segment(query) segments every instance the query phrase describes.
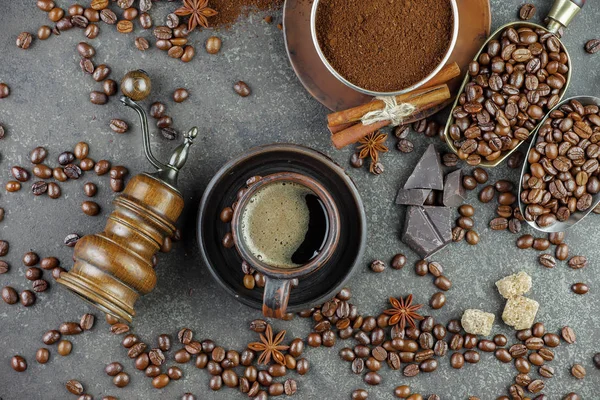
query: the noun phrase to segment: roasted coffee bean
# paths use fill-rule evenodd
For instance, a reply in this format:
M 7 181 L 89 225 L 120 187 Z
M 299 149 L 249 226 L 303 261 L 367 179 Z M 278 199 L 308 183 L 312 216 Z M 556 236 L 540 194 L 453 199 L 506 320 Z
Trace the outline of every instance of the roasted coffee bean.
M 21 183 L 17 181 L 10 181 L 8 182 L 7 182 L 5 187 L 8 192 L 15 192 L 20 190 L 21 188 Z
M 188 99 L 189 95 L 189 93 L 187 89 L 183 88 L 179 88 L 174 91 L 172 96 L 174 101 L 177 103 L 179 103 L 183 102 Z
M 110 169 L 110 177 L 114 179 L 121 179 L 125 177 L 128 173 L 128 169 L 126 167 L 122 166 L 115 166 Z
M 67 356 L 71 353 L 72 349 L 72 344 L 70 341 L 66 340 L 60 340 L 62 341 L 58 342 L 57 351 L 61 356 Z
M 59 332 L 64 335 L 74 335 L 82 333 L 83 331 L 79 324 L 75 322 L 65 322 L 61 324 L 59 328 Z
M 575 256 L 570 259 L 569 258 L 568 265 L 573 269 L 580 269 L 585 267 L 588 263 L 587 258 L 584 256 Z
M 96 202 L 90 201 L 85 201 L 81 204 L 81 208 L 85 215 L 92 216 L 98 215 L 100 211 L 100 207 L 99 206 Z
M 91 58 L 95 55 L 95 51 L 94 47 L 85 42 L 80 42 L 77 46 L 77 50 L 80 56 L 84 58 Z
M 26 360 L 22 356 L 16 355 L 11 358 L 11 366 L 14 370 L 18 372 L 22 372 L 26 370 L 27 368 L 27 364 Z
M 142 37 L 137 37 L 134 42 L 135 45 L 138 50 L 143 51 L 147 50 L 150 46 L 149 42 L 144 38 Z
M 83 394 L 84 390 L 83 385 L 79 382 L 75 380 L 68 380 L 65 385 L 67 390 L 71 393 L 76 395 L 80 395 Z
M 390 266 L 394 269 L 398 270 L 403 268 L 406 264 L 407 260 L 406 256 L 402 254 L 396 254 L 393 258 L 390 264 Z
M 156 102 L 151 105 L 150 112 L 150 114 L 153 118 L 158 119 L 164 116 L 165 114 L 166 108 L 164 104 L 159 102 Z
M 483 188 L 479 194 L 479 200 L 483 203 L 487 203 L 494 199 L 495 194 L 495 190 L 494 186 L 490 185 L 487 186 Z
M 463 187 L 467 190 L 474 190 L 477 186 L 477 181 L 474 177 L 469 175 L 465 175 L 463 178 Z
M 249 86 L 243 81 L 239 81 L 234 84 L 233 88 L 236 93 L 240 96 L 242 97 L 246 97 L 250 95 L 251 94 L 251 90 Z
M 110 79 L 107 79 L 103 81 L 102 86 L 103 91 L 106 96 L 112 96 L 116 94 L 117 92 L 117 84 L 114 80 Z
M 418 365 L 416 364 L 408 364 L 403 370 L 403 375 L 407 377 L 413 377 L 419 374 L 420 370 Z
M 527 249 L 532 247 L 534 242 L 534 237 L 531 235 L 527 234 L 522 236 L 518 238 L 516 244 L 518 248 L 523 249 Z
M 52 272 L 52 276 L 55 280 L 60 278 L 62 273 L 66 272 L 66 270 L 61 267 L 57 267 L 53 269 L 52 268 L 51 274 Z
M 120 119 L 112 119 L 110 122 L 110 127 L 114 132 L 122 134 L 123 133 L 127 132 L 129 128 L 128 124 L 124 121 Z
M 39 261 L 39 256 L 34 252 L 30 251 L 30 252 L 25 253 L 22 259 L 23 264 L 30 267 L 36 265 Z
M 442 282 L 442 286 L 448 286 L 448 289 L 451 285 L 451 281 L 450 283 L 449 279 L 442 275 L 443 273 L 443 267 L 440 263 L 436 262 L 430 262 L 428 265 L 428 270 L 430 274 L 437 278 L 440 278 L 441 278 L 439 283 Z M 445 290 L 441 288 L 443 287 L 438 286 L 440 289 Z M 431 328 L 433 328 L 433 325 L 431 325 Z M 437 279 L 435 280 L 438 281 Z
M 43 335 L 42 340 L 45 344 L 50 345 L 54 344 L 60 340 L 61 336 L 60 332 L 56 330 L 51 330 L 49 331 L 48 331 Z
M 18 302 L 19 296 L 16 290 L 10 286 L 6 286 L 2 288 L 1 295 L 3 300 L 8 304 L 14 304 Z
M 192 45 L 185 46 L 183 54 L 180 59 L 182 60 L 181 61 L 186 63 L 191 61 L 194 58 L 195 54 L 195 49 Z
M 4 274 L 8 272 L 10 269 L 10 267 L 8 263 L 2 260 L 0 260 L 0 274 Z
M 452 282 L 446 277 L 442 275 L 435 279 L 434 284 L 437 288 L 444 291 L 448 291 L 452 286 Z
M 434 309 L 439 309 L 443 307 L 445 305 L 446 301 L 446 297 L 443 292 L 437 292 L 431 297 L 430 302 L 430 306 Z
M 26 307 L 32 306 L 36 301 L 36 297 L 35 293 L 29 290 L 24 290 L 19 294 L 20 300 L 22 305 Z
M 554 268 L 556 265 L 556 260 L 552 255 L 548 254 L 541 254 L 538 259 L 540 264 L 545 267 L 548 268 Z
M 500 361 L 504 363 L 508 363 L 509 362 L 513 359 L 509 351 L 503 348 L 497 348 L 495 352 L 495 357 Z
M 478 244 L 480 239 L 479 236 L 476 231 L 472 230 L 466 231 L 465 238 L 468 244 L 473 245 L 474 245 Z
M 9 86 L 5 83 L 0 82 L 0 99 L 2 99 L 8 97 L 10 94 L 10 90 Z
M 35 176 L 41 179 L 48 179 L 53 176 L 52 175 L 52 169 L 49 167 L 43 164 L 39 164 L 34 166 L 32 171 Z
M 118 374 L 123 371 L 123 365 L 118 362 L 112 362 L 106 366 L 104 370 L 106 374 L 112 377 L 117 375 Z
M 597 53 L 600 49 L 600 39 L 592 39 L 585 43 L 585 51 L 590 54 L 592 54 Z
M 41 278 L 42 276 L 42 270 L 36 267 L 32 267 L 34 268 L 28 268 L 25 274 L 26 279 L 31 280 L 29 281 L 34 281 Z
M 357 389 L 352 392 L 351 397 L 352 400 L 367 400 L 368 398 L 368 393 L 366 390 L 362 389 Z
M 152 383 L 153 387 L 159 389 L 161 389 L 165 387 L 169 384 L 170 380 L 170 378 L 165 374 L 161 374 L 153 378 Z
M 580 364 L 574 364 L 571 369 L 571 374 L 577 379 L 584 379 L 586 375 L 586 371 L 584 367 Z
M 531 364 L 526 359 L 522 357 L 518 357 L 517 359 L 516 357 L 514 364 L 516 369 L 521 373 L 528 374 L 531 368 Z
M 141 354 L 146 350 L 147 346 L 145 343 L 135 343 L 131 348 L 130 347 L 127 354 L 129 358 L 133 359 L 137 357 Z
M 45 364 L 49 361 L 50 353 L 48 349 L 46 348 L 41 348 L 37 350 L 36 355 L 36 361 L 41 364 Z
M 460 206 L 458 210 L 460 215 L 464 217 L 473 217 L 474 213 L 475 215 L 475 211 L 474 207 L 468 204 L 464 204 Z
M 396 147 L 400 152 L 405 153 L 411 153 L 414 149 L 414 143 L 407 139 L 401 139 L 397 141 Z
M 519 11 L 519 16 L 521 20 L 527 20 L 531 19 L 535 15 L 536 9 L 535 5 L 534 5 L 530 3 L 525 3 L 527 4 L 522 5 Z
M 32 42 L 33 38 L 31 34 L 27 32 L 22 32 L 17 36 L 16 43 L 17 47 L 21 48 L 22 49 L 28 49 L 30 46 Z
M 94 170 L 98 176 L 104 175 L 104 174 L 108 173 L 111 167 L 110 162 L 106 160 L 100 160 L 95 164 L 94 169 Z
M 587 284 L 583 283 L 579 282 L 581 283 L 576 283 L 571 286 L 571 290 L 576 294 L 580 295 L 587 294 L 589 291 L 589 287 Z
M 456 353 L 453 353 L 450 360 L 452 368 L 457 369 L 461 369 L 464 365 L 465 360 L 463 355 L 458 352 L 454 352 Z
M 383 261 L 379 260 L 376 260 L 371 263 L 370 268 L 373 272 L 379 273 L 384 271 L 385 269 L 385 264 Z
M 32 184 L 32 193 L 36 196 L 42 195 L 43 194 L 47 192 L 48 188 L 48 184 L 44 181 L 37 181 Z
M 90 102 L 97 105 L 103 105 L 107 103 L 108 102 L 108 98 L 106 94 L 102 92 L 96 91 L 92 91 L 90 94 Z
M 46 158 L 48 153 L 47 154 L 47 150 L 43 147 L 35 147 L 30 154 L 30 161 L 34 164 L 39 164 L 43 162 Z
M 534 239 L 532 247 L 536 250 L 540 251 L 544 251 L 548 249 L 550 247 L 550 243 L 547 239 L 543 238 L 537 238 L 535 239 Z
M 43 292 L 45 292 L 48 288 L 49 285 L 47 281 L 43 279 L 39 279 L 34 281 L 33 280 L 32 286 L 33 290 L 38 293 Z
M 527 349 L 525 345 L 521 344 L 514 344 L 509 348 L 509 352 L 513 358 L 516 358 L 521 357 L 527 354 Z
M 29 180 L 30 179 L 30 175 L 28 171 L 23 168 L 19 166 L 13 166 L 11 169 L 11 173 L 16 180 L 20 182 L 25 182 Z

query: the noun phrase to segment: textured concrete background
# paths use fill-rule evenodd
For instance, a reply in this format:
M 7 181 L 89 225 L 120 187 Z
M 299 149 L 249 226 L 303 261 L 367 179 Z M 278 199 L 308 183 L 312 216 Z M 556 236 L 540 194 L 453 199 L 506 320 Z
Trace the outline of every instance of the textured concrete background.
M 201 134 L 180 182 L 187 204 L 181 223 L 185 240 L 168 256 L 160 255 L 158 289 L 138 302 L 134 331 L 151 344 L 161 332 L 175 335 L 180 327 L 191 327 L 200 338 L 213 338 L 219 345 L 240 350 L 256 336 L 246 326 L 261 314 L 241 305 L 219 288 L 200 261 L 195 235 L 195 219 L 202 190 L 216 170 L 231 157 L 253 146 L 275 142 L 301 143 L 317 148 L 345 166 L 352 150 L 333 151 L 324 125 L 326 110 L 305 92 L 288 64 L 281 31 L 255 15 L 220 34 L 224 43 L 221 53 L 210 57 L 201 48 L 210 31 L 195 33 L 191 39 L 199 50 L 194 61 L 186 65 L 153 48 L 143 54 L 133 47 L 133 35 L 119 35 L 113 28 L 100 23 L 101 35 L 91 43 L 98 49 L 94 64 L 107 63 L 113 68 L 112 77 L 118 79 L 129 69 L 142 68 L 151 74 L 154 86 L 150 101 L 163 100 L 180 131 L 198 124 Z M 1 143 L 2 188 L 9 179 L 9 168 L 16 163 L 30 168 L 28 153 L 38 144 L 48 148 L 53 165 L 58 154 L 83 140 L 91 145 L 91 157 L 126 165 L 133 174 L 149 169 L 149 163 L 143 158 L 138 120 L 114 98 L 104 107 L 88 103 L 88 92 L 100 85 L 80 72 L 75 46 L 84 36 L 76 29 L 44 42 L 36 40 L 27 52 L 15 47 L 15 37 L 23 30 L 34 32 L 49 20 L 31 1 L 4 1 L 0 13 L 0 81 L 10 84 L 12 96 L 0 101 L 0 121 L 8 131 Z M 487 231 L 494 205 L 477 206 L 476 227 L 482 236 L 480 246 L 452 245 L 434 258 L 442 263 L 455 286 L 448 292 L 448 304 L 441 311 L 423 310 L 443 322 L 459 317 L 465 308 L 479 308 L 496 313 L 495 333 L 513 334 L 500 320 L 503 302 L 492 284 L 499 278 L 523 269 L 533 276 L 534 286 L 529 296 L 541 303 L 538 317 L 552 332 L 570 324 L 578 334 L 577 344 L 558 348 L 555 362 L 556 377 L 547 381 L 547 394 L 554 400 L 573 390 L 586 399 L 599 399 L 600 373 L 592 365 L 591 356 L 600 350 L 600 275 L 595 272 L 600 254 L 595 214 L 567 234 L 572 253 L 589 257 L 591 266 L 575 272 L 562 263 L 551 271 L 539 267 L 535 250 L 519 251 L 514 245 L 516 235 Z M 213 394 L 208 388 L 208 374 L 190 365 L 183 366 L 185 378 L 158 392 L 133 365 L 101 317 L 93 331 L 73 338 L 73 353 L 66 358 L 58 356 L 52 346 L 51 363 L 41 366 L 33 359 L 44 332 L 67 320 L 78 320 L 83 313 L 95 310 L 53 285 L 49 291 L 40 295 L 35 307 L 10 306 L 0 301 L 0 398 L 6 400 L 75 398 L 63 388 L 67 379 L 79 379 L 96 399 L 108 394 L 124 399 L 176 399 L 189 390 L 203 399 L 232 399 L 244 397 L 230 388 Z M 388 296 L 415 295 L 416 301 L 426 303 L 435 290 L 430 278 L 418 278 L 411 267 L 418 257 L 401 243 L 398 236 L 403 209 L 393 204 L 393 196 L 426 146 L 439 140 L 413 136 L 416 152 L 405 156 L 394 150 L 382 157 L 387 172 L 379 177 L 370 176 L 366 169 L 348 171 L 358 184 L 368 213 L 369 236 L 364 265 L 349 283 L 355 303 L 364 315 L 379 313 L 386 305 Z M 0 225 L 0 238 L 10 241 L 11 250 L 5 259 L 13 265 L 10 272 L 0 277 L 0 285 L 11 285 L 22 291 L 29 286 L 20 260 L 23 253 L 33 249 L 42 256 L 57 255 L 68 269 L 71 251 L 61 243 L 69 232 L 87 234 L 102 230 L 114 196 L 108 187 L 108 180 L 88 173 L 81 181 L 62 184 L 63 198 L 34 197 L 29 191 L 30 181 L 19 193 L 0 193 L 0 205 L 6 209 L 6 218 Z M 483 354 L 481 362 L 458 371 L 450 369 L 448 359 L 442 359 L 438 371 L 409 379 L 385 367 L 381 386 L 368 389 L 374 399 L 390 399 L 395 385 L 408 384 L 423 395 L 437 393 L 444 399 L 466 399 L 470 394 L 491 400 L 504 393 L 515 375 L 513 366 L 501 364 L 491 355 Z M 298 399 L 348 399 L 353 389 L 366 386 L 337 355 L 341 342 L 334 348 L 309 349 L 305 353 L 311 364 L 311 372 L 303 377 L 291 374 L 299 383 Z M 600 36 L 600 3 L 592 1 L 567 31 L 564 39 L 573 59 L 574 75 L 567 95 L 600 94 L 599 56 L 586 55 L 582 48 L 586 40 Z M 99 183 L 98 201 L 104 209 L 98 218 L 83 215 L 78 205 L 84 200 L 82 185 L 87 180 Z M 372 274 L 366 266 L 374 258 L 390 259 L 397 251 L 407 254 L 410 264 L 403 270 Z M 515 19 L 521 0 L 497 0 L 492 3 L 493 28 Z M 102 370 L 111 361 L 121 361 L 132 378 L 129 387 L 118 390 Z M 287 338 L 305 337 L 311 328 L 308 320 L 296 319 L 290 322 L 274 321 L 275 330 L 288 329 Z M 122 136 L 108 129 L 109 120 L 119 116 L 135 127 Z M 27 373 L 15 373 L 9 365 L 12 354 L 22 354 L 29 362 Z M 177 144 L 155 136 L 152 144 L 163 160 Z M 240 78 L 254 89 L 251 97 L 241 99 L 230 88 Z M 192 93 L 188 101 L 178 105 L 169 100 L 173 89 L 184 86 Z M 585 281 L 592 287 L 588 296 L 576 296 L 568 290 L 572 282 Z M 570 376 L 569 367 L 576 362 L 585 365 L 589 375 L 581 382 Z M 151 9 L 155 22 L 160 21 L 173 4 L 161 3 Z M 517 173 L 501 166 L 492 172 L 492 179 L 517 178 Z M 548 11 L 551 1 L 538 1 L 537 20 Z M 71 3 L 61 0 L 56 3 L 66 8 Z M 478 204 L 474 192 L 468 202 Z

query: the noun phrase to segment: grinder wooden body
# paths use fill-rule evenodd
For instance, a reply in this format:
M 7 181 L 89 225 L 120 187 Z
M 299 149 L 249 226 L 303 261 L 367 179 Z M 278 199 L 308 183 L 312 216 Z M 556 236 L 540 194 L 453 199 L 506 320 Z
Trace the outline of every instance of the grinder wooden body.
M 83 237 L 77 243 L 74 250 L 74 265 L 70 271 L 61 274 L 58 282 L 79 296 L 106 312 L 130 323 L 135 315 L 134 305 L 139 297 L 153 290 L 157 282 L 152 260 L 166 238 L 172 236 L 175 230 L 175 224 L 184 207 L 183 197 L 176 187 L 179 172 L 186 162 L 190 148 L 199 130 L 194 127 L 185 134 L 183 142 L 174 151 L 168 163 L 162 163 L 153 156 L 150 146 L 150 137 L 147 119 L 144 109 L 136 102 L 147 97 L 151 89 L 150 79 L 144 71 L 138 70 L 127 73 L 120 84 L 123 95 L 119 101 L 137 112 L 140 119 L 145 156 L 156 169 L 154 173 L 144 173 L 134 176 L 114 202 L 115 209 L 110 215 L 103 232 Z
M 148 174 L 143 173 L 131 178 L 123 193 L 114 200 L 115 209 L 109 217 L 103 232 L 82 237 L 75 246 L 74 257 L 75 263 L 69 273 L 61 275 L 59 282 L 93 304 L 118 317 L 130 322 L 135 314 L 134 304 L 140 295 L 146 294 L 153 290 L 156 284 L 156 275 L 153 267 L 152 258 L 162 245 L 166 237 L 172 236 L 175 230 L 175 224 L 183 208 L 184 203 L 181 195 L 175 188 Z

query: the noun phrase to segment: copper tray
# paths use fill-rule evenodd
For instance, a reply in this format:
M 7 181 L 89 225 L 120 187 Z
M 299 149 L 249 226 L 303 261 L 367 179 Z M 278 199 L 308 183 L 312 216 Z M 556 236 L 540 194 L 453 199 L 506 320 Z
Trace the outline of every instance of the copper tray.
M 334 77 L 321 61 L 313 45 L 310 29 L 310 17 L 313 0 L 285 0 L 283 16 L 286 49 L 292 66 L 299 79 L 308 92 L 317 100 L 332 111 L 343 110 L 363 104 L 371 100 L 370 96 L 358 92 L 348 87 Z M 491 16 L 489 0 L 457 0 L 460 21 L 458 39 L 454 50 L 448 62 L 457 62 L 464 74 L 467 66 L 491 32 Z M 455 93 L 459 88 L 462 81 L 462 76 L 456 78 L 449 82 L 450 90 Z M 431 116 L 451 102 L 449 101 L 443 105 L 428 110 L 423 117 Z

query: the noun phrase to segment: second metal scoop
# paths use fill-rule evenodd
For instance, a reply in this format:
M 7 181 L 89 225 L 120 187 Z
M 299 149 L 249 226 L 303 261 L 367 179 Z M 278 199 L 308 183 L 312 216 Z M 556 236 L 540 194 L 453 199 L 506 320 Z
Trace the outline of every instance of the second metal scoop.
M 560 90 L 558 101 L 562 99 L 570 81 L 572 68 L 571 59 L 566 48 L 559 38 L 557 34 L 561 28 L 567 27 L 568 25 L 581 9 L 585 3 L 585 0 L 556 0 L 547 17 L 548 22 L 546 27 L 534 23 L 522 21 L 514 22 L 499 27 L 488 39 L 474 58 L 474 61 L 478 61 L 482 53 L 486 51 L 489 43 L 494 40 L 498 40 L 505 29 L 512 27 L 516 29 L 525 27 L 535 30 L 540 29 L 556 35 L 562 50 L 567 56 L 567 62 L 568 68 L 565 85 Z M 513 148 L 502 152 L 501 155 L 494 159 L 488 160 L 484 157 L 479 165 L 485 167 L 493 167 L 498 165 L 513 152 L 517 149 L 518 145 Z M 451 126 L 455 123 L 455 119 L 451 112 L 449 116 L 444 132 L 445 141 L 454 153 L 458 154 L 459 151 L 454 140 L 450 137 L 449 130 Z M 452 108 L 453 111 L 459 105 L 460 95 L 465 90 L 465 86 L 471 81 L 472 76 L 467 73 L 462 84 Z M 529 134 L 539 127 L 539 124 L 529 130 Z
M 545 227 L 539 225 L 531 218 L 527 218 L 526 208 L 527 206 L 523 201 L 521 197 L 523 190 L 523 182 L 525 174 L 530 173 L 529 152 L 536 147 L 538 143 L 539 133 L 541 128 L 538 128 L 533 135 L 522 170 L 519 182 L 518 201 L 520 211 L 529 225 L 540 231 L 547 232 L 562 232 L 578 223 L 585 217 L 591 213 L 600 202 L 600 193 L 592 194 L 592 205 L 586 211 L 578 211 L 572 212 L 567 220 L 563 221 L 557 221 L 550 225 Z M 544 126 L 552 111 L 559 109 L 565 104 L 569 104 L 572 100 L 576 100 L 584 106 L 593 105 L 600 107 L 600 98 L 589 96 L 578 96 L 566 99 L 561 102 L 552 110 L 548 114 L 540 123 L 540 127 Z

